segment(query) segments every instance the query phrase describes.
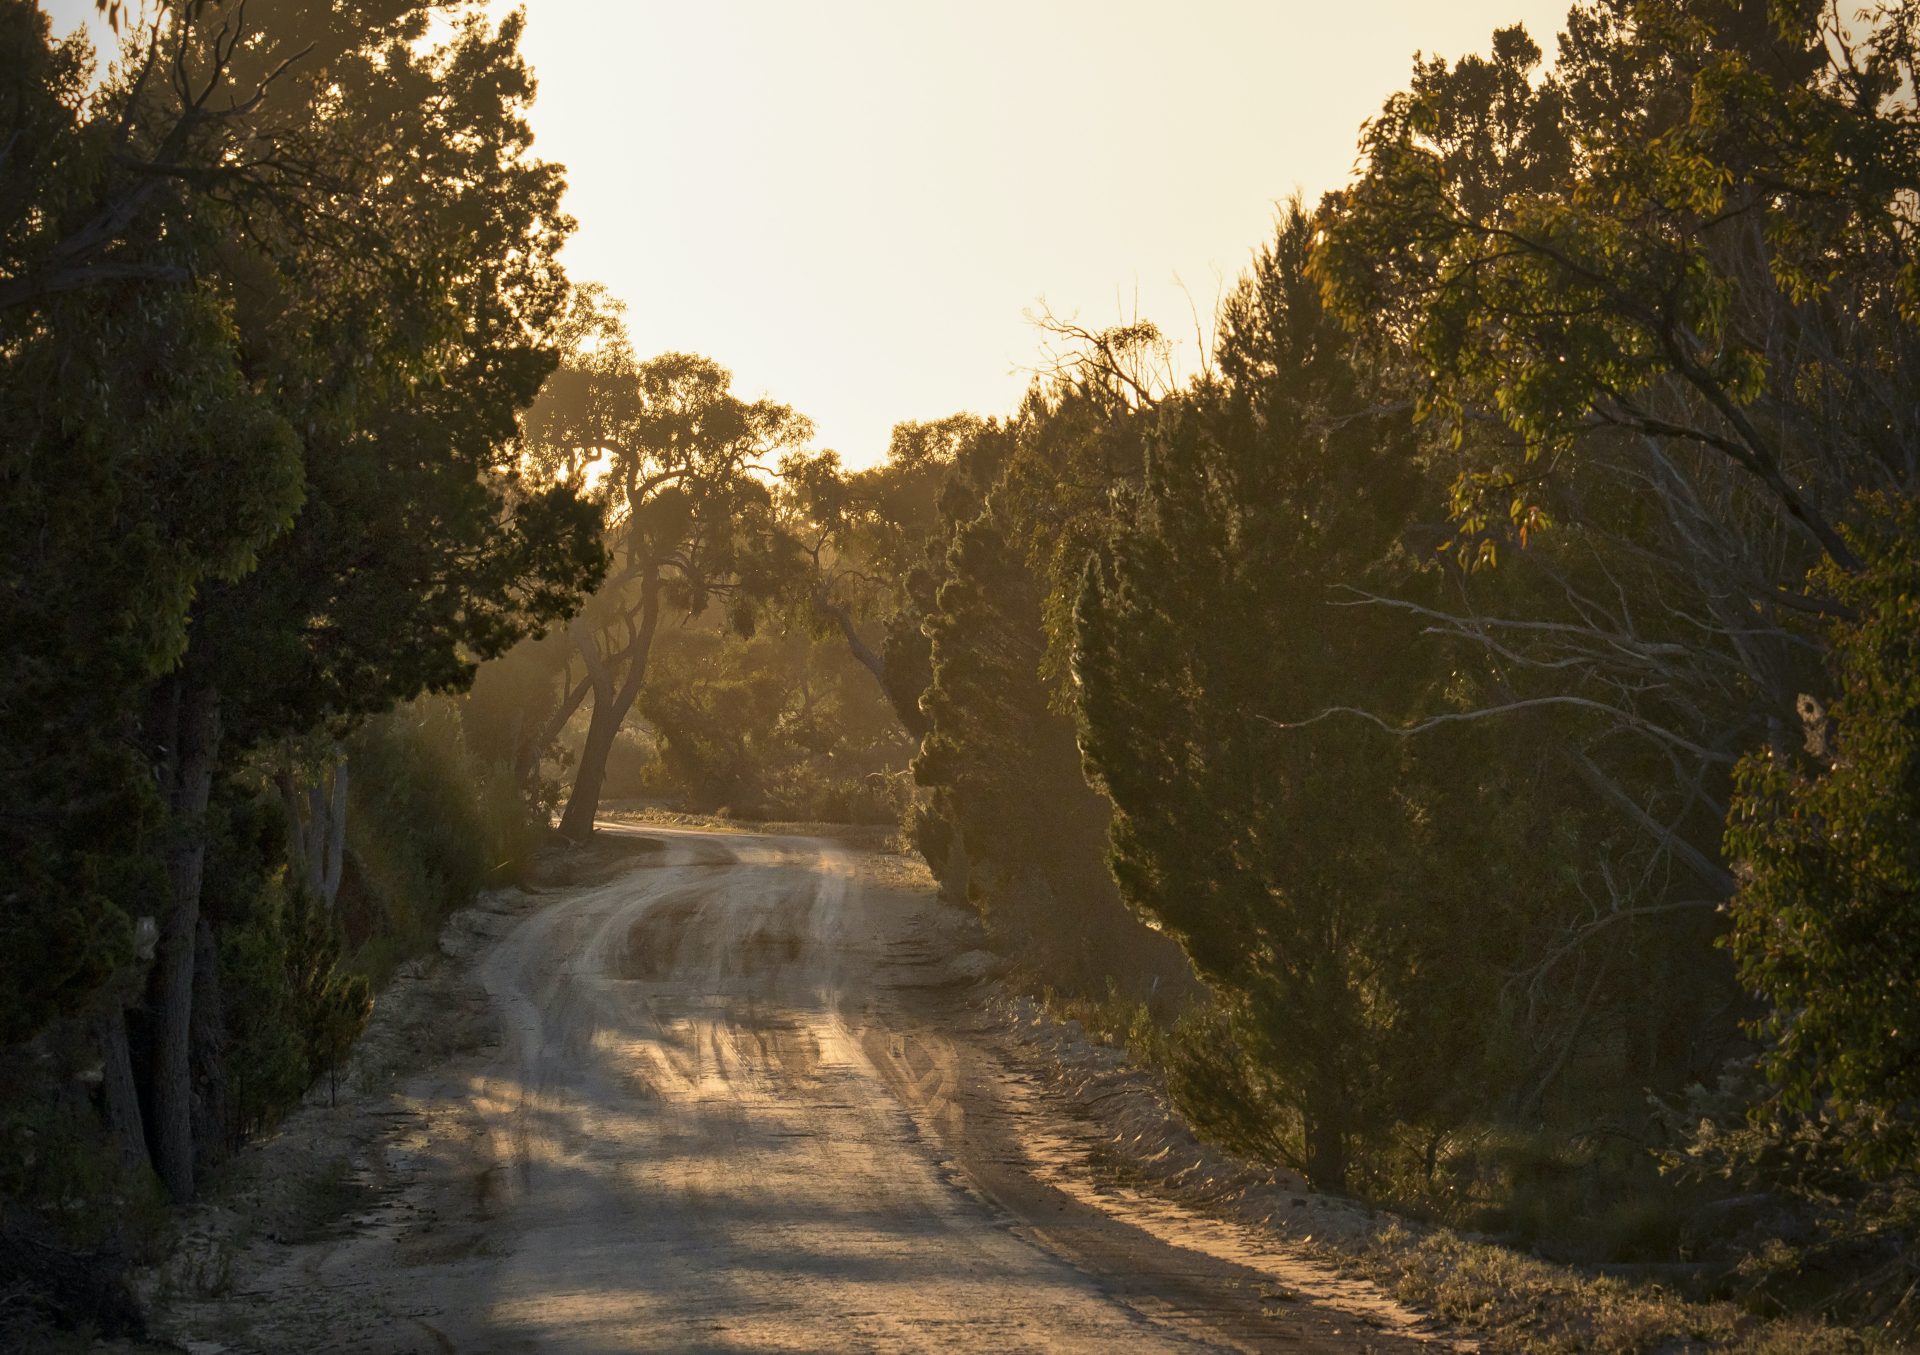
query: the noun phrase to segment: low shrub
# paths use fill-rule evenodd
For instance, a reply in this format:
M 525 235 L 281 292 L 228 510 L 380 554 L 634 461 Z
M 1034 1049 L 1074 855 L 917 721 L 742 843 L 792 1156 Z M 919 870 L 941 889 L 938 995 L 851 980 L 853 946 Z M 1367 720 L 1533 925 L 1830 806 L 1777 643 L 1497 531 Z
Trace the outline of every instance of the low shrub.
M 485 765 L 469 750 L 456 706 L 449 699 L 423 698 L 365 725 L 347 741 L 351 773 L 347 836 L 350 880 L 343 888 L 341 908 L 352 947 L 352 967 L 379 985 L 405 957 L 430 946 L 446 916 L 470 902 L 482 888 L 523 881 L 547 828 L 530 813 L 508 768 Z

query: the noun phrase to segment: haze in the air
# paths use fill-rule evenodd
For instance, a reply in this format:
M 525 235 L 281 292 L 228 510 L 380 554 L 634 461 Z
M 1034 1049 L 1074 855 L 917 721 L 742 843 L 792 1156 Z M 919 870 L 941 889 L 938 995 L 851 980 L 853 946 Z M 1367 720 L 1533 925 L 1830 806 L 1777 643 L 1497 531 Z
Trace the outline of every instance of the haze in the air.
M 1378 0 L 1364 6 L 1215 0 L 1172 6 L 1141 0 L 986 0 L 976 3 L 600 3 L 593 0 L 531 0 L 525 46 L 542 84 L 532 116 L 542 154 L 566 163 L 579 230 L 564 254 L 573 277 L 602 281 L 630 305 L 629 324 L 639 352 L 677 348 L 722 356 L 744 389 L 794 403 L 817 422 L 820 441 L 859 465 L 879 457 L 895 421 L 1009 409 L 1041 354 L 1027 315 L 1043 302 L 1096 328 L 1139 313 L 1162 324 L 1189 362 L 1218 295 L 1269 234 L 1276 202 L 1299 189 L 1312 199 L 1349 176 L 1359 124 L 1406 82 L 1416 49 L 1451 57 L 1486 49 L 1492 28 L 1521 20 L 1549 53 L 1565 6 L 1540 0 Z
M 724 354 L 741 388 L 796 405 L 853 465 L 879 458 L 895 421 L 1009 409 L 1044 354 L 1030 316 L 1045 307 L 1095 328 L 1141 316 L 1162 325 L 1189 370 L 1217 299 L 1269 231 L 1276 203 L 1299 189 L 1311 200 L 1351 173 L 1357 127 L 1405 82 L 1416 51 L 1453 57 L 1485 49 L 1492 28 L 1518 21 L 1551 53 L 1564 0 L 1378 0 L 1366 5 L 1207 0 L 1171 7 L 1148 0 L 988 0 L 964 5 L 872 1 L 607 4 L 606 0 L 529 0 L 524 46 L 541 83 L 532 118 L 540 155 L 566 164 L 577 233 L 563 254 L 572 277 L 603 282 L 626 303 L 636 348 Z M 47 0 L 58 30 L 92 19 L 93 0 Z
M 1920 1351 L 1920 365 L 1920 0 L 780 0 L 0 0 L 0 1351 L 355 1355 L 749 1353 L 1691 1351 L 1783 1355 Z

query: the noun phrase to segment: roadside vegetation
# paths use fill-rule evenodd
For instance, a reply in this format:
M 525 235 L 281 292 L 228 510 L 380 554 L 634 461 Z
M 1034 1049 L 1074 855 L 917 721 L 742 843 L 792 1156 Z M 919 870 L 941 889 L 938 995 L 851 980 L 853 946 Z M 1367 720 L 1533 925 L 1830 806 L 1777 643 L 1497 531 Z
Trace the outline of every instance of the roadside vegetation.
M 56 41 L 32 0 L 0 3 L 0 424 L 0 858 L 7 862 L 0 935 L 2 1323 L 84 1323 L 110 1334 L 138 1329 L 125 1266 L 240 1141 L 266 1127 L 333 1066 L 362 1024 L 387 950 L 416 943 L 480 875 L 457 858 L 481 848 L 449 816 L 469 785 L 427 788 L 438 769 L 418 713 L 365 722 L 424 693 L 463 688 L 477 663 L 569 613 L 604 570 L 604 552 L 578 495 L 524 470 L 515 423 L 555 365 L 569 288 L 553 257 L 568 232 L 559 169 L 534 157 L 522 114 L 533 92 L 514 15 L 493 22 L 475 5 L 386 0 L 258 14 L 236 5 L 113 6 L 126 45 L 99 58 L 80 35 Z M 344 749 L 374 778 L 348 781 Z
M 879 461 L 854 470 L 792 405 L 742 395 L 710 356 L 635 353 L 617 300 L 561 272 L 563 174 L 532 151 L 520 19 L 475 3 L 367 0 L 253 22 L 236 5 L 163 3 L 123 22 L 126 49 L 105 65 L 26 0 L 0 4 L 0 669 L 0 1320 L 137 1331 L 126 1269 L 223 1160 L 337 1070 L 386 978 L 481 887 L 518 878 L 551 830 L 582 843 L 604 807 L 893 827 L 1056 1005 L 1160 1073 L 1183 1116 L 1218 1144 L 1409 1219 L 1361 1260 L 1400 1294 L 1527 1350 L 1662 1350 L 1687 1341 L 1786 1351 L 1920 1336 L 1920 254 L 1920 6 L 1900 0 L 1855 14 L 1820 0 L 1580 0 L 1551 54 L 1517 26 L 1457 62 L 1428 57 L 1359 134 L 1358 172 L 1321 202 L 1289 201 L 1219 312 L 1200 373 L 1180 379 L 1158 329 L 1042 318 L 1051 360 L 1015 410 L 900 424 Z

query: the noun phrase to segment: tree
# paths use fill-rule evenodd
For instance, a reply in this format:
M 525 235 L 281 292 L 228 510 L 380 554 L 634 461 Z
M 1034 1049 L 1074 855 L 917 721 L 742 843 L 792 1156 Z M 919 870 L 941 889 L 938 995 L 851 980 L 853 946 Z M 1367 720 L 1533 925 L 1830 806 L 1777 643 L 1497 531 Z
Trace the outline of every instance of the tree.
M 1496 33 L 1493 62 L 1431 63 L 1366 131 L 1366 173 L 1336 200 L 1315 265 L 1335 307 L 1405 341 L 1428 376 L 1427 404 L 1454 429 L 1481 412 L 1497 416 L 1518 444 L 1479 443 L 1499 456 L 1463 465 L 1455 506 L 1469 532 L 1483 528 L 1502 497 L 1515 524 L 1532 523 L 1537 468 L 1575 450 L 1591 429 L 1618 429 L 1730 462 L 1805 543 L 1849 568 L 1854 560 L 1834 521 L 1850 507 L 1853 487 L 1911 471 L 1910 412 L 1894 393 L 1912 361 L 1911 306 L 1915 110 L 1905 95 L 1913 56 L 1907 7 L 1881 10 L 1863 34 L 1848 34 L 1836 8 L 1810 0 L 1777 4 L 1641 2 L 1575 7 L 1557 68 L 1535 81 L 1540 50 L 1517 28 Z
M 1614 825 L 1584 811 L 1578 856 L 1592 865 L 1591 906 L 1566 913 L 1562 937 L 1536 952 L 1533 982 L 1568 963 L 1670 975 L 1644 993 L 1597 990 L 1596 1018 L 1620 1027 L 1633 1076 L 1675 1091 L 1736 1051 L 1743 999 L 1712 945 L 1734 880 L 1720 851 L 1736 763 L 1745 749 L 1792 746 L 1796 696 L 1822 683 L 1819 619 L 1841 604 L 1804 586 L 1820 558 L 1851 568 L 1846 522 L 1859 493 L 1912 479 L 1911 409 L 1894 393 L 1911 384 L 1914 350 L 1906 309 L 1913 109 L 1896 93 L 1912 55 L 1904 9 L 1887 9 L 1851 33 L 1831 6 L 1647 2 L 1575 6 L 1553 67 L 1519 28 L 1496 33 L 1491 56 L 1426 62 L 1363 135 L 1364 173 L 1325 205 L 1312 267 L 1333 310 L 1395 363 L 1426 434 L 1422 450 L 1453 479 L 1449 544 L 1474 570 L 1444 599 L 1366 595 L 1475 650 L 1476 710 L 1408 717 L 1413 729 L 1444 719 L 1554 717 L 1551 747 Z
M 725 599 L 731 622 L 744 634 L 752 630 L 755 605 L 789 584 L 795 573 L 794 544 L 778 527 L 770 478 L 773 457 L 798 446 L 812 431 L 805 418 L 770 400 L 744 401 L 731 392 L 731 374 L 708 358 L 674 352 L 636 363 L 614 310 L 590 293 L 573 320 L 572 357 L 549 382 L 527 420 L 525 447 L 529 458 L 560 483 L 585 486 L 600 510 L 612 567 L 605 584 L 570 628 L 592 695 L 590 722 L 559 831 L 578 841 L 591 835 L 609 753 L 647 678 L 649 654 L 664 611 L 697 618 L 717 599 Z
M 809 603 L 816 618 L 837 630 L 850 652 L 889 697 L 904 728 L 917 739 L 927 728 L 916 698 L 924 687 L 889 669 L 885 640 L 877 649 L 861 635 L 860 622 L 888 609 L 938 527 L 940 489 L 957 457 L 985 428 L 982 419 L 959 413 L 936 421 L 900 423 L 892 431 L 887 457 L 882 464 L 856 473 L 843 470 L 838 454 L 831 451 L 788 457 L 781 468 L 782 496 L 814 578 Z
M 346 43 L 324 24 L 311 38 L 336 55 L 321 73 L 339 101 L 313 95 L 290 135 L 333 155 L 299 186 L 300 221 L 278 214 L 270 196 L 250 235 L 215 252 L 212 264 L 235 295 L 243 359 L 303 429 L 306 498 L 298 520 L 242 579 L 200 592 L 188 654 L 158 692 L 156 740 L 177 750 L 165 782 L 185 831 L 168 861 L 175 889 L 156 960 L 155 1137 L 162 1174 L 177 1197 L 191 1193 L 190 1065 L 195 953 L 208 954 L 196 908 L 203 848 L 195 832 L 225 732 L 237 748 L 380 710 L 420 692 L 465 685 L 475 662 L 567 611 L 604 559 L 569 491 L 523 484 L 511 449 L 517 410 L 530 402 L 556 358 L 551 337 L 567 292 L 553 255 L 570 224 L 558 210 L 559 172 L 532 158 L 522 108 L 532 93 L 513 16 L 496 28 L 470 13 L 440 46 L 395 46 L 389 39 L 421 33 L 421 11 L 405 9 Z M 416 168 L 409 176 L 385 177 L 359 154 L 369 143 Z M 348 226 L 312 232 L 307 215 Z
M 133 918 L 156 915 L 154 862 L 168 829 L 137 734 L 145 688 L 178 664 L 187 645 L 190 606 L 199 590 L 252 569 L 261 548 L 285 527 L 302 499 L 296 434 L 284 414 L 245 378 L 229 309 L 217 295 L 161 282 L 199 259 L 192 233 L 163 228 L 159 197 L 119 234 L 113 275 L 89 288 L 44 287 L 0 312 L 6 435 L 0 446 L 0 621 L 12 635 L 0 664 L 0 833 L 13 868 L 6 896 L 0 1039 L 11 1044 L 84 1003 L 112 972 L 132 962 Z M 7 43 L 0 94 L 11 143 L 24 149 L 0 165 L 6 279 L 29 277 L 75 220 L 89 213 L 123 130 L 112 113 L 133 95 L 112 82 L 88 103 L 86 53 L 77 40 L 51 44 L 45 16 L 31 4 L 10 0 L 0 11 L 0 39 Z M 124 1042 L 107 1052 L 110 1065 L 125 1058 Z
M 1063 369 L 1031 391 L 1015 418 L 973 426 L 956 448 L 939 493 L 939 524 L 903 585 L 901 603 L 886 635 L 887 677 L 897 709 L 918 709 L 926 729 L 912 770 L 922 793 L 912 813 L 912 837 L 951 896 L 971 903 L 1008 942 L 1047 966 L 1051 982 L 1073 991 L 1106 995 L 1109 979 L 1139 998 L 1153 993 L 1164 1007 L 1190 990 L 1190 976 L 1178 951 L 1127 913 L 1102 858 L 1111 805 L 1084 777 L 1076 744 L 1066 658 L 1071 636 L 1062 632 L 1085 555 L 1105 528 L 1112 493 L 1140 468 L 1137 393 L 1104 367 Z
M 147 1101 L 157 1166 L 176 1197 L 192 1193 L 197 1124 L 222 1118 L 194 1089 L 217 1097 L 222 1059 L 216 937 L 200 903 L 211 792 L 234 751 L 379 709 L 424 688 L 463 684 L 474 662 L 567 610 L 604 561 L 570 494 L 524 482 L 510 449 L 516 417 L 554 362 L 550 331 L 567 286 L 552 257 L 570 224 L 558 210 L 559 172 L 531 158 L 522 109 L 533 87 L 518 53 L 519 19 L 491 26 L 469 7 L 439 43 L 425 42 L 427 5 L 381 0 L 251 23 L 238 5 L 165 6 L 132 39 L 120 73 L 86 98 L 78 48 L 47 46 L 44 22 L 7 9 L 13 108 L 61 138 L 55 154 L 7 160 L 0 335 L 10 356 L 3 398 L 22 415 L 8 457 L 12 580 L 30 583 L 72 626 L 91 619 L 100 639 L 63 648 L 60 632 L 6 680 L 53 730 L 72 712 L 95 728 L 97 802 L 136 810 L 84 848 L 97 809 L 83 809 L 42 839 L 46 873 L 18 911 L 30 931 L 44 917 L 94 937 L 23 1017 L 42 1020 L 129 956 L 126 905 L 165 873 L 151 982 L 156 1016 Z M 76 919 L 55 877 L 92 855 L 118 884 L 89 893 Z M 126 1054 L 118 1010 L 101 1024 L 110 1069 Z M 60 768 L 62 755 L 29 745 L 22 780 Z M 52 466 L 94 467 L 69 496 L 53 494 Z M 8 829 L 42 811 L 19 810 L 8 786 Z
M 1297 202 L 1223 314 L 1217 377 L 1160 406 L 1148 439 L 1148 470 L 1140 490 L 1125 497 L 1079 599 L 1074 667 L 1086 764 L 1114 803 L 1111 864 L 1129 905 L 1178 941 L 1225 1011 L 1281 1110 L 1298 1118 L 1298 1137 L 1287 1151 L 1318 1186 L 1344 1190 L 1356 1144 L 1402 1121 L 1429 1117 L 1460 1085 L 1487 1078 L 1487 1031 L 1496 988 L 1484 902 L 1442 882 L 1431 835 L 1441 790 L 1427 751 L 1360 721 L 1314 718 L 1336 704 L 1389 714 L 1417 710 L 1446 686 L 1449 658 L 1394 612 L 1340 605 L 1352 587 L 1430 589 L 1398 549 L 1425 491 L 1403 410 L 1371 381 L 1304 272 L 1312 223 Z
M 1912 978 L 1920 969 L 1920 785 L 1920 500 L 1883 498 L 1849 543 L 1854 571 L 1828 561 L 1815 583 L 1853 613 L 1833 626 L 1835 696 L 1825 710 L 1813 696 L 1803 697 L 1804 748 L 1750 752 L 1738 771 L 1726 851 L 1741 869 L 1729 939 L 1743 982 L 1767 1000 L 1765 1066 L 1787 1111 L 1806 1113 L 1827 1102 L 1845 1125 L 1849 1153 L 1868 1170 L 1911 1169 L 1920 1138 L 1920 995 Z

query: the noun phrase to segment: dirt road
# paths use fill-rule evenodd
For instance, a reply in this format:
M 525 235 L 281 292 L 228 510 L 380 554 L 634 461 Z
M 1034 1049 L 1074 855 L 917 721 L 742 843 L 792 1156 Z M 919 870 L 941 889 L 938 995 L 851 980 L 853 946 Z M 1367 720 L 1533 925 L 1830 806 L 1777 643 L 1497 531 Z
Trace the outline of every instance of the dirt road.
M 1100 1177 L 1081 1127 L 1003 1057 L 955 962 L 957 914 L 922 889 L 881 882 L 873 859 L 820 840 L 644 829 L 660 846 L 612 881 L 560 893 L 478 951 L 471 963 L 499 1032 L 493 1044 L 414 1077 L 362 1173 L 372 1182 L 350 1227 L 324 1237 L 250 1242 L 217 1313 L 188 1348 L 375 1352 L 1250 1349 L 1395 1352 L 1431 1347 L 1393 1308 L 1358 1290 L 1338 1306 L 1302 1298 L 1293 1261 L 1228 1228 Z

